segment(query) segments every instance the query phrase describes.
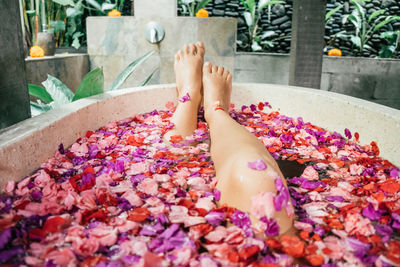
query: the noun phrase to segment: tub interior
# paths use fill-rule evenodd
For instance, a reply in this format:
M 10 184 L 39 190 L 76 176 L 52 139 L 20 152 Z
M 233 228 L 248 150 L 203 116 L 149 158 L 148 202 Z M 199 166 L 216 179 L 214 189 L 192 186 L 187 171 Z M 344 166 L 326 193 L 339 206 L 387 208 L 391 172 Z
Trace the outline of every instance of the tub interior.
M 157 109 L 165 109 L 165 104 L 169 101 L 177 102 L 175 84 L 167 84 L 119 90 L 77 101 L 46 113 L 19 123 L 9 128 L 0 131 L 0 186 L 4 185 L 7 180 L 19 180 L 35 171 L 42 163 L 52 156 L 61 142 L 66 148 L 89 130 L 95 130 L 112 121 L 124 119 L 138 113 L 148 112 Z M 376 141 L 380 149 L 381 155 L 396 165 L 400 166 L 400 157 L 398 157 L 400 150 L 399 138 L 400 134 L 400 111 L 362 100 L 325 91 L 295 87 L 265 84 L 233 84 L 232 101 L 238 109 L 242 105 L 256 104 L 267 101 L 272 105 L 273 110 L 277 110 L 282 114 L 295 118 L 302 117 L 305 122 L 310 122 L 325 129 L 343 134 L 345 128 L 350 129 L 352 133 L 359 132 L 361 144 L 368 144 L 372 141 Z

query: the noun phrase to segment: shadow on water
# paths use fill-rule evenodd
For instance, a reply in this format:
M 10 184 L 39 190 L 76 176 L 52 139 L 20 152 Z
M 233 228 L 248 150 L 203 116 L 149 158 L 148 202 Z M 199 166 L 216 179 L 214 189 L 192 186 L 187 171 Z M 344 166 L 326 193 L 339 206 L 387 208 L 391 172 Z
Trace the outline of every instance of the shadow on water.
M 300 177 L 301 175 L 304 171 L 307 166 L 303 164 L 301 164 L 296 161 L 282 160 L 278 159 L 276 161 L 282 173 L 285 178 Z

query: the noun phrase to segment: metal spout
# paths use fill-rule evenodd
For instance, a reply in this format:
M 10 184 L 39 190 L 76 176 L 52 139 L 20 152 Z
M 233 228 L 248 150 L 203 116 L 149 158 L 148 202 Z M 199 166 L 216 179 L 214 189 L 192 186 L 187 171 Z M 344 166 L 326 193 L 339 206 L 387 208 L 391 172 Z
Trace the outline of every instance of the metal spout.
M 150 22 L 146 25 L 145 32 L 145 36 L 148 41 L 153 44 L 160 43 L 163 39 L 165 34 L 164 30 L 160 24 L 156 22 Z

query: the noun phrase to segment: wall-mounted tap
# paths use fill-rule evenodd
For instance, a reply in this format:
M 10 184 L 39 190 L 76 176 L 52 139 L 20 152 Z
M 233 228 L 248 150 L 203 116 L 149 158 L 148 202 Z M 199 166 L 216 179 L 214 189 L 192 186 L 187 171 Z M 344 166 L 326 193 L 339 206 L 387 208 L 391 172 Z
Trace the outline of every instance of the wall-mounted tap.
M 148 41 L 153 44 L 160 43 L 163 39 L 165 34 L 164 30 L 160 24 L 156 22 L 150 22 L 146 25 L 145 30 L 145 36 Z

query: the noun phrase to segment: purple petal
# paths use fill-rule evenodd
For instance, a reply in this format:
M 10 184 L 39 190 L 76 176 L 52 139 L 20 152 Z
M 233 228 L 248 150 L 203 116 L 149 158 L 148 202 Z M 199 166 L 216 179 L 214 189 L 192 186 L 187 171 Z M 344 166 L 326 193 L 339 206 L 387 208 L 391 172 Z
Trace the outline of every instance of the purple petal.
M 211 225 L 216 226 L 220 225 L 222 220 L 224 219 L 224 214 L 223 212 L 211 211 L 204 217 Z
M 0 249 L 1 251 L 10 240 L 11 236 L 11 228 L 8 228 L 4 230 L 0 235 Z
M 363 216 L 368 218 L 372 220 L 376 220 L 380 219 L 381 216 L 379 212 L 375 210 L 372 204 L 370 202 L 367 207 L 364 208 L 362 212 Z
M 348 139 L 351 139 L 352 137 L 352 135 L 349 129 L 347 127 L 344 131 L 345 135 Z
M 185 95 L 180 99 L 178 100 L 183 103 L 189 101 L 190 100 L 190 96 L 188 92 L 186 95 Z
M 327 196 L 325 199 L 330 202 L 343 202 L 344 200 L 345 199 L 341 196 Z
M 390 172 L 390 176 L 394 178 L 399 178 L 399 169 L 397 168 L 392 168 Z
M 267 229 L 265 230 L 265 234 L 268 236 L 277 236 L 279 234 L 279 230 L 280 230 L 279 226 L 274 218 L 269 219 L 265 217 L 264 217 L 260 220 L 267 224 Z
M 360 252 L 365 253 L 368 249 L 369 251 L 370 245 L 359 240 L 355 238 L 351 237 L 350 237 L 346 239 L 351 248 L 355 250 L 356 252 Z
M 251 229 L 251 221 L 249 216 L 248 213 L 243 212 L 239 210 L 235 210 L 235 211 L 231 217 L 231 219 L 232 223 L 243 230 L 246 234 L 248 236 L 252 237 L 253 235 L 253 233 Z
M 267 167 L 267 165 L 260 159 L 256 160 L 258 161 L 252 162 L 248 162 L 248 167 L 252 169 L 261 171 L 266 169 Z
M 221 192 L 217 189 L 215 189 L 214 192 L 214 197 L 215 201 L 219 201 L 221 197 Z

